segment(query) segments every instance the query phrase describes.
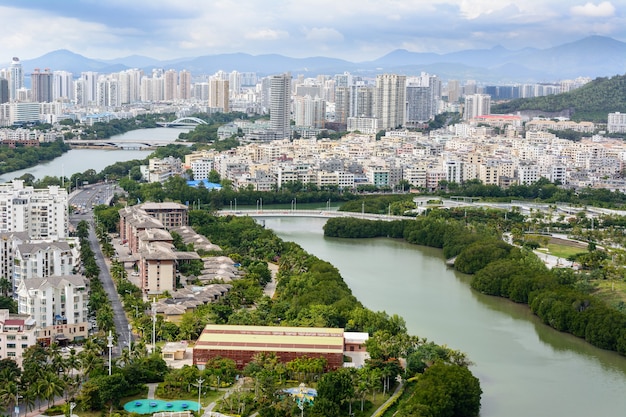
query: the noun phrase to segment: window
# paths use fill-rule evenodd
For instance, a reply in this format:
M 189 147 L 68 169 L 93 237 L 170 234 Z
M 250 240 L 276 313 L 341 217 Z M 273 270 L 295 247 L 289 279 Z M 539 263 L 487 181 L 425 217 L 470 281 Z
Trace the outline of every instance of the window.
M 16 344 L 14 343 L 8 343 L 7 346 L 8 349 L 14 349 L 16 346 Z
M 8 352 L 8 357 L 16 357 L 16 353 L 14 352 Z
M 16 336 L 14 335 L 8 335 L 7 338 L 7 340 L 16 340 Z

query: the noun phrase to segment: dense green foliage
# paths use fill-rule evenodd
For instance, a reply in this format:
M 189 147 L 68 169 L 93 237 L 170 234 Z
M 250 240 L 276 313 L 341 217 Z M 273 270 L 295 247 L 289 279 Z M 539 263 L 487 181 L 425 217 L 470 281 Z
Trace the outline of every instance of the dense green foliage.
M 569 109 L 573 111 L 571 118 L 578 121 L 582 120 L 606 123 L 608 112 L 626 112 L 626 75 L 618 75 L 611 77 L 600 77 L 581 87 L 570 92 L 559 94 L 539 97 L 518 99 L 492 106 L 491 113 L 505 114 L 525 110 L 539 110 L 549 112 L 557 112 Z
M 554 269 L 550 270 L 531 252 L 523 248 L 515 248 L 502 241 L 492 229 L 483 223 L 465 224 L 464 220 L 455 220 L 451 217 L 444 218 L 436 211 L 412 221 L 375 222 L 358 219 L 339 218 L 329 219 L 324 228 L 325 235 L 336 237 L 402 237 L 409 242 L 443 249 L 445 257 L 457 256 L 454 265 L 460 272 L 475 274 L 470 285 L 475 289 L 486 294 L 504 297 L 516 302 L 528 304 L 533 312 L 547 324 L 559 330 L 571 333 L 586 340 L 594 346 L 617 351 L 626 356 L 626 315 L 608 306 L 604 302 L 585 291 L 579 280 L 570 270 Z M 585 256 L 591 260 L 602 259 L 600 251 L 594 249 Z
M 545 203 L 570 203 L 578 206 L 611 207 L 622 207 L 626 202 L 626 194 L 619 191 L 612 191 L 602 188 L 582 188 L 578 190 L 566 189 L 550 182 L 544 178 L 530 185 L 515 185 L 505 188 L 494 185 L 485 185 L 478 179 L 466 181 L 462 184 L 440 181 L 441 190 L 437 194 L 444 196 L 457 196 L 478 197 L 490 200 L 507 201 L 514 199 L 539 200 Z
M 133 118 L 125 119 L 114 119 L 107 122 L 97 122 L 93 124 L 93 126 L 83 128 L 84 138 L 87 139 L 104 139 L 133 130 L 151 128 L 159 126 L 155 123 L 163 121 L 171 121 L 175 119 L 175 113 L 168 113 L 166 114 L 149 114 L 139 115 Z
M 51 160 L 70 150 L 70 146 L 65 144 L 62 140 L 48 143 L 41 143 L 39 147 L 16 146 L 14 149 L 7 146 L 0 146 L 0 174 L 10 172 L 35 166 L 42 162 Z
M 480 407 L 480 399 L 482 392 L 478 378 L 474 377 L 469 369 L 458 365 L 438 362 L 426 370 L 418 379 L 412 390 L 414 394 L 400 407 L 399 416 L 428 417 L 469 417 L 478 416 Z
M 298 204 L 317 202 L 323 205 L 329 202 L 346 201 L 355 198 L 354 194 L 329 189 L 323 190 L 311 187 L 305 191 L 301 190 L 294 191 L 291 187 L 287 186 L 277 192 L 261 191 L 255 191 L 252 187 L 237 191 L 233 190 L 230 186 L 226 186 L 219 190 L 212 190 L 202 187 L 195 188 L 188 186 L 185 179 L 172 176 L 164 184 L 158 183 L 152 183 L 140 184 L 134 181 L 123 178 L 118 184 L 128 192 L 129 201 L 153 201 L 157 202 L 168 201 L 178 201 L 199 204 L 204 209 L 211 211 L 221 209 L 225 207 L 244 206 L 255 206 L 261 200 L 265 207 L 272 204 L 289 206 L 295 198 Z

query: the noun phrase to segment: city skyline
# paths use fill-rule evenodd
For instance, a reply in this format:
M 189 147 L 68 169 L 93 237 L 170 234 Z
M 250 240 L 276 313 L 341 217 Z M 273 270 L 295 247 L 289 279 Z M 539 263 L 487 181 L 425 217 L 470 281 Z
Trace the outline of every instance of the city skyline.
M 469 2 L 465 0 L 402 1 L 390 0 L 383 3 L 374 0 L 331 2 L 327 0 L 309 1 L 283 0 L 271 3 L 246 0 L 235 2 L 230 1 L 172 0 L 122 2 L 117 0 L 104 2 L 73 0 L 58 2 L 26 2 L 15 0 L 0 0 L 0 13 L 3 17 L 5 56 L 18 56 L 22 59 L 31 59 L 57 49 L 68 49 L 85 56 L 112 59 L 133 55 L 140 55 L 158 59 L 168 59 L 225 53 L 242 52 L 255 55 L 273 53 L 296 57 L 325 56 L 357 61 L 372 60 L 399 48 L 417 52 L 447 53 L 467 49 L 490 48 L 497 45 L 510 49 L 521 49 L 527 47 L 545 48 L 595 35 L 607 36 L 625 42 L 626 9 L 624 0 L 599 1 L 543 0 L 483 0 Z

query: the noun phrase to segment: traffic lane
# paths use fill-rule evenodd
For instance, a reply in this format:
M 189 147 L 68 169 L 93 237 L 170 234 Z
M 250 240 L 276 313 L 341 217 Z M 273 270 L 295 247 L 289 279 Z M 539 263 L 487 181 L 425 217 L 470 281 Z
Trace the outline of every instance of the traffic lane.
M 93 227 L 92 221 L 89 233 L 89 240 L 95 256 L 96 263 L 100 270 L 99 278 L 110 302 L 112 307 L 114 324 L 118 342 L 114 350 L 117 356 L 124 347 L 128 346 L 128 326 L 129 324 L 111 277 L 110 272 L 106 263 Z

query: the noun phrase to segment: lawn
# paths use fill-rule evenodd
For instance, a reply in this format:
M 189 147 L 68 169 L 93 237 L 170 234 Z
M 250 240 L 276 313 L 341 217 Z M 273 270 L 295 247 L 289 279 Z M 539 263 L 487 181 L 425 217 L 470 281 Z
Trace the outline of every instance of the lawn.
M 553 243 L 549 243 L 547 247 L 549 254 L 562 258 L 566 259 L 575 254 L 587 252 L 585 248 L 562 244 Z
M 598 288 L 595 294 L 602 299 L 608 304 L 612 306 L 617 305 L 620 301 L 626 303 L 626 282 L 622 280 L 621 281 L 615 280 L 614 281 L 608 280 L 597 280 L 593 282 L 597 284 Z

